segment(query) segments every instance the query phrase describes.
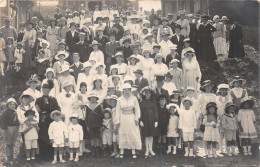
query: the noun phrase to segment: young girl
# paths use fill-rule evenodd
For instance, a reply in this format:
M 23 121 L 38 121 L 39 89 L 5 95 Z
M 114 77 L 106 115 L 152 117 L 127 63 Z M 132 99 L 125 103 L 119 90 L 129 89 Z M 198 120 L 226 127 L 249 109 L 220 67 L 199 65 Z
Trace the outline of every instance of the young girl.
M 149 83 L 150 86 L 153 84 L 151 83 L 154 78 L 154 73 L 153 69 L 154 63 L 154 59 L 152 58 L 150 58 L 151 52 L 149 49 L 150 48 L 145 47 L 147 48 L 143 48 L 143 54 L 144 58 L 142 62 L 141 61 L 141 65 L 143 73 L 143 77 L 147 79 Z
M 5 50 L 5 52 L 8 64 L 7 66 L 7 70 L 15 68 L 14 67 L 15 62 L 14 53 L 15 52 L 14 39 L 12 37 L 8 37 L 7 40 L 6 44 L 7 43 Z
M 154 76 L 163 76 L 167 74 L 168 70 L 168 68 L 162 61 L 164 57 L 163 56 L 161 53 L 157 53 L 159 54 L 156 54 L 155 58 L 156 62 L 157 63 L 153 66 Z
M 13 148 L 15 144 L 17 138 L 18 132 L 19 122 L 17 117 L 18 117 L 16 112 L 17 104 L 15 100 L 16 99 L 10 98 L 7 101 L 6 106 L 7 108 L 4 112 L 1 119 L 1 127 L 4 132 L 5 132 L 6 136 L 5 140 L 6 144 L 6 152 L 8 160 L 12 165 L 13 162 Z
M 80 84 L 83 82 L 85 82 L 87 86 L 87 92 L 91 91 L 93 86 L 92 84 L 93 80 L 93 75 L 90 74 L 92 67 L 91 63 L 89 62 L 85 62 L 83 65 L 82 72 L 78 74 L 77 86 L 76 87 L 76 91 L 77 93 L 80 88 Z
M 173 145 L 173 154 L 175 155 L 177 152 L 177 140 L 179 136 L 178 131 L 179 114 L 178 112 L 179 106 L 175 104 L 171 103 L 167 105 L 167 108 L 170 114 L 168 129 L 167 135 L 168 141 L 168 147 L 167 154 L 171 153 L 171 148 Z
M 177 105 L 182 107 L 181 104 L 181 92 L 178 90 L 176 89 L 172 91 L 170 98 L 170 103 L 173 103 Z
M 2 76 L 4 76 L 4 71 L 6 59 L 5 53 L 4 51 L 6 47 L 4 37 L 3 39 L 3 35 L 1 31 L 0 34 L 0 71 Z
M 17 43 L 17 48 L 15 50 L 14 56 L 16 60 L 15 61 L 15 67 L 17 72 L 20 71 L 22 65 L 23 55 L 24 53 L 25 55 L 25 50 L 21 47 L 23 47 L 21 42 Z
M 102 129 L 102 139 L 104 152 L 104 156 L 108 155 L 107 154 L 106 152 L 108 151 L 109 154 L 112 154 L 110 153 L 112 150 L 112 146 L 113 124 L 111 116 L 111 109 L 109 108 L 107 108 L 103 110 L 104 120 L 103 118 Z M 109 150 L 106 150 L 107 149 Z
M 53 97 L 57 98 L 59 93 L 60 93 L 59 86 L 57 79 L 55 79 L 55 73 L 53 69 L 51 68 L 47 68 L 46 71 L 45 75 L 46 77 L 42 82 L 42 86 L 47 83 L 51 86 L 50 90 L 50 94 L 49 95 Z
M 59 151 L 59 158 L 61 163 L 65 163 L 65 161 L 62 156 L 63 154 L 64 142 L 68 142 L 68 130 L 66 124 L 63 122 L 62 118 L 64 115 L 59 111 L 55 110 L 51 113 L 50 117 L 54 120 L 50 125 L 48 131 L 49 138 L 50 140 L 50 144 L 51 142 L 54 149 L 54 159 L 52 162 L 52 164 L 56 164 L 57 162 L 57 155 Z
M 135 78 L 134 70 L 135 72 L 135 70 L 140 68 L 140 64 L 138 62 L 140 61 L 139 58 L 138 59 L 136 55 L 133 55 L 129 57 L 128 60 L 127 72 L 126 75 L 130 75 L 131 77 Z
M 221 121 L 222 122 L 221 125 L 225 132 L 226 142 L 227 140 L 227 145 L 226 149 L 228 153 L 228 156 L 232 156 L 232 154 L 236 156 L 238 154 L 235 152 L 236 138 L 236 130 L 238 129 L 237 124 L 238 124 L 236 116 L 236 111 L 238 107 L 233 103 L 231 102 L 227 102 L 225 106 L 225 114 L 222 116 Z
M 217 104 L 214 102 L 209 102 L 206 106 L 207 113 L 208 114 L 204 115 L 203 124 L 205 125 L 205 129 L 204 136 L 203 140 L 207 142 L 207 152 L 206 154 L 208 158 L 213 158 L 211 157 L 217 158 L 216 150 L 217 142 L 219 141 L 220 137 L 219 131 L 220 121 L 219 117 L 217 114 Z M 211 151 L 212 150 L 213 155 L 212 157 Z
M 166 145 L 166 138 L 168 125 L 169 119 L 169 113 L 166 107 L 166 96 L 164 95 L 160 95 L 162 96 L 159 96 L 157 100 L 158 100 L 157 109 L 158 107 L 158 132 L 159 130 L 158 139 L 158 143 L 157 147 L 159 150 L 159 151 L 161 155 Z
M 97 61 L 95 62 L 98 63 L 104 64 L 104 55 L 102 51 L 98 49 L 100 48 L 97 47 L 101 46 L 101 44 L 94 40 L 89 46 L 93 48 L 93 50 L 90 55 L 89 59 L 93 59 Z
M 178 65 L 180 62 L 179 60 L 175 59 L 174 59 L 170 62 L 169 67 L 170 68 L 169 72 L 173 77 L 172 81 L 175 85 L 178 91 L 179 89 L 179 92 L 182 88 L 181 89 L 182 78 L 182 74 L 183 74 L 181 69 L 178 66 Z
M 194 131 L 197 127 L 197 123 L 196 114 L 194 110 L 190 109 L 190 108 L 193 104 L 192 100 L 188 99 L 190 98 L 186 98 L 182 100 L 182 103 L 184 107 L 183 109 L 180 109 L 180 113 L 179 125 L 179 129 L 181 129 L 183 136 L 184 145 L 185 149 L 185 155 L 183 156 L 188 156 L 192 157 L 194 156 L 193 152 L 194 136 Z
M 254 106 L 254 102 L 252 98 L 253 97 L 248 97 L 241 100 L 240 109 L 238 113 L 238 122 L 240 131 L 239 136 L 241 138 L 241 142 L 243 147 L 243 151 L 244 155 L 252 155 L 251 148 L 251 139 L 257 137 L 256 129 L 254 124 L 256 120 L 254 112 L 255 111 L 251 108 Z
M 95 76 L 93 80 L 93 86 L 92 93 L 95 93 L 99 98 L 98 102 L 99 104 L 103 103 L 104 100 L 106 96 L 107 90 L 106 90 L 107 88 L 102 85 L 103 81 L 103 80 L 104 79 L 99 76 Z
M 217 100 L 217 104 L 218 108 L 217 113 L 220 118 L 221 118 L 224 113 L 225 115 L 225 107 L 226 103 L 232 101 L 229 94 L 229 85 L 227 84 L 222 84 L 218 85 L 217 95 L 218 93 Z M 226 147 L 226 143 L 224 139 L 225 138 L 224 134 L 224 130 L 221 125 L 220 127 L 219 125 L 220 137 L 219 145 L 221 153 L 224 153 L 223 147 L 223 143 Z
M 163 88 L 168 91 L 168 94 L 171 95 L 172 95 L 174 89 L 175 90 L 176 90 L 176 86 L 175 85 L 172 81 L 173 77 L 168 71 L 165 77 L 165 81 L 164 84 L 162 88 Z
M 83 138 L 83 129 L 81 125 L 79 123 L 78 125 L 79 118 L 76 113 L 70 116 L 71 125 L 68 126 L 68 136 L 70 152 L 70 157 L 69 161 L 72 161 L 73 159 L 73 154 L 75 151 L 76 155 L 76 156 L 74 160 L 76 162 L 78 162 L 79 158 L 79 149 L 81 142 L 82 144 Z
M 240 76 L 235 76 L 233 81 L 230 84 L 230 85 L 232 88 L 230 92 L 231 97 L 234 104 L 236 104 L 239 108 L 241 100 L 242 99 L 249 96 L 248 95 L 248 94 L 245 88 L 244 90 L 242 86 L 244 86 L 246 84 L 246 80 L 245 79 L 241 79 Z
M 105 88 L 107 88 L 108 84 L 108 78 L 106 74 L 105 73 L 106 65 L 98 63 L 95 67 L 96 67 L 96 76 L 98 76 L 102 78 L 102 86 Z
M 145 144 L 146 148 L 145 154 L 145 158 L 148 158 L 149 154 L 152 156 L 155 156 L 155 152 L 154 154 L 152 147 L 153 147 L 153 136 L 156 136 L 156 129 L 158 125 L 158 112 L 156 104 L 154 98 L 154 94 L 153 90 L 148 87 L 150 86 L 147 86 L 143 88 L 140 93 L 142 94 L 142 100 L 140 104 L 141 114 L 140 123 L 141 127 L 144 127 Z
M 92 156 L 93 157 L 97 156 L 96 157 L 100 158 L 100 148 L 101 144 L 100 137 L 100 132 L 102 125 L 103 116 L 101 106 L 97 101 L 99 100 L 99 98 L 96 94 L 92 93 L 88 96 L 89 104 L 86 105 L 86 122 L 87 128 L 89 132 L 91 145 L 92 149 L 91 148 Z
M 118 74 L 121 75 L 125 75 L 127 72 L 127 64 L 122 62 L 124 62 L 124 56 L 122 52 L 117 52 L 114 56 L 117 62 L 116 67 L 117 65 L 118 70 Z
M 23 125 L 23 131 L 22 129 L 24 136 L 26 151 L 26 155 L 27 161 L 32 160 L 30 159 L 34 160 L 35 158 L 36 151 L 37 147 L 38 137 L 38 130 L 39 132 L 38 122 L 34 119 L 36 115 L 34 110 L 28 109 L 24 114 L 26 118 L 26 119 Z

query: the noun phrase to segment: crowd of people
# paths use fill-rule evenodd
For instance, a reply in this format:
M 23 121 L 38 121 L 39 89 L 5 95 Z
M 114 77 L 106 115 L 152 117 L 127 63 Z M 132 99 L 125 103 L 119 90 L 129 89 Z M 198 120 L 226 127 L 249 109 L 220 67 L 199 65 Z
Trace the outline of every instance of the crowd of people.
M 222 153 L 228 156 L 237 155 L 235 147 L 239 146 L 239 151 L 245 155 L 251 155 L 251 138 L 256 138 L 256 131 L 254 125 L 255 117 L 253 109 L 254 101 L 247 93 L 245 85 L 247 81 L 235 75 L 233 82 L 216 85 L 209 80 L 201 81 L 200 63 L 204 62 L 209 64 L 214 61 L 222 61 L 228 58 L 244 57 L 242 28 L 235 20 L 229 33 L 230 48 L 227 47 L 226 26 L 227 17 L 214 16 L 212 21 L 208 15 L 187 14 L 185 10 L 179 10 L 177 21 L 170 12 L 167 17 L 160 17 L 153 12 L 148 16 L 141 10 L 136 12 L 131 8 L 123 12 L 114 8 L 109 11 L 107 6 L 103 5 L 102 11 L 97 5 L 94 11 L 76 11 L 72 12 L 67 8 L 65 17 L 61 14 L 59 8 L 53 18 L 49 18 L 49 25 L 45 26 L 44 21 L 33 17 L 25 23 L 21 23 L 17 34 L 15 28 L 10 26 L 10 19 L 5 20 L 6 25 L 0 29 L 0 64 L 2 77 L 6 70 L 30 68 L 34 73 L 25 84 L 29 87 L 24 90 L 19 99 L 19 104 L 14 98 L 9 98 L 6 104 L 7 108 L 2 117 L 1 126 L 6 135 L 6 151 L 9 162 L 13 162 L 13 148 L 18 134 L 22 135 L 27 161 L 34 160 L 38 153 L 41 159 L 52 160 L 52 164 L 56 164 L 58 159 L 61 163 L 65 163 L 64 156 L 69 152 L 69 161 L 77 162 L 84 152 L 91 153 L 93 157 L 108 156 L 119 158 L 124 158 L 124 150 L 129 148 L 132 152 L 132 157 L 137 158 L 141 154 L 135 151 L 144 148 L 146 158 L 160 154 L 180 154 L 179 148 L 185 151 L 184 156 L 194 156 L 194 132 L 201 132 L 203 136 L 205 152 L 205 157 L 212 158 L 218 158 L 216 151 L 218 147 Z M 217 92 L 213 91 L 214 86 L 218 86 Z

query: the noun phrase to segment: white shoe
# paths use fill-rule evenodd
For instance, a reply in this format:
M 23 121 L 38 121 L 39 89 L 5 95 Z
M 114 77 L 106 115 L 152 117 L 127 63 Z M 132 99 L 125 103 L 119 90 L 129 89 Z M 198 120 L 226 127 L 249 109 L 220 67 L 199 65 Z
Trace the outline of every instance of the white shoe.
M 185 147 L 185 152 L 184 156 L 186 157 L 189 156 L 189 152 L 188 147 Z
M 27 161 L 30 161 L 32 159 L 28 158 L 27 157 Z
M 150 152 L 151 156 L 155 156 L 156 155 L 151 149 Z
M 92 151 L 88 149 L 84 149 L 84 151 L 82 152 L 89 153 Z
M 112 152 L 111 157 L 115 157 L 117 154 L 118 153 L 113 153 Z
M 54 160 L 53 159 L 52 164 L 56 164 L 57 162 L 57 160 Z
M 69 161 L 73 161 L 73 157 L 70 157 Z
M 66 161 L 62 159 L 63 160 L 60 160 L 61 163 L 65 163 Z
M 74 161 L 77 162 L 79 161 L 79 158 L 75 158 Z
M 35 157 L 31 157 L 32 160 L 35 160 Z
M 173 146 L 173 154 L 174 156 L 177 152 L 177 147 L 175 146 Z

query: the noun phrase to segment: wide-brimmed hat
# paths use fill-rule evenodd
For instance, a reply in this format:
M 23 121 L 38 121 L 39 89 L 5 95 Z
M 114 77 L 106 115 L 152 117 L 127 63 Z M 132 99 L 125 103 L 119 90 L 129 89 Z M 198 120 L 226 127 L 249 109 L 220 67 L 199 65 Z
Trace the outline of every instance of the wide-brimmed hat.
M 25 84 L 28 86 L 30 86 L 31 81 L 32 82 L 35 82 L 37 86 L 41 85 L 41 82 L 38 78 L 36 74 L 35 74 L 31 76 L 27 82 L 26 80 Z
M 172 59 L 174 60 L 171 60 L 170 64 L 177 63 L 177 64 L 181 62 L 177 59 Z
M 33 96 L 28 92 L 26 91 L 25 90 L 19 98 L 19 102 L 21 103 L 21 98 L 22 100 L 23 96 L 29 96 L 30 100 L 30 103 L 35 100 L 34 99 Z
M 65 59 L 69 57 L 69 53 L 66 51 L 60 51 L 55 55 L 55 59 L 58 60 L 59 60 L 59 56 L 64 55 L 64 59 Z
M 190 42 L 190 38 L 186 38 L 182 41 L 185 42 L 191 43 Z
M 82 71 L 84 71 L 84 69 L 88 67 L 92 67 L 92 64 L 88 61 L 84 63 L 83 62 L 83 66 Z
M 35 116 L 35 111 L 31 109 L 30 109 L 26 111 L 25 110 L 24 116 L 27 117 L 28 115 L 32 115 Z
M 179 107 L 177 104 L 173 103 L 170 103 L 165 107 L 169 110 L 171 107 L 175 107 L 178 111 Z
M 159 58 L 163 58 L 165 57 L 161 54 L 163 53 L 158 53 L 155 55 L 155 59 Z
M 227 21 L 230 20 L 226 17 L 228 16 L 222 16 L 221 21 Z
M 147 86 L 146 86 L 139 92 L 144 95 L 145 95 L 145 93 L 149 91 L 152 92 L 153 92 L 153 89 L 151 87 Z
M 127 42 L 129 42 L 131 45 L 131 39 L 129 38 L 125 38 L 127 39 L 124 39 L 122 43 L 125 44 Z
M 186 15 L 186 11 L 184 10 L 180 10 L 178 13 L 179 17 L 181 15 Z
M 187 14 L 186 16 L 189 18 L 193 18 L 195 16 L 192 14 Z
M 227 102 L 225 106 L 225 112 L 227 112 L 228 108 L 232 106 L 236 107 L 237 110 L 238 106 L 232 102 Z
M 195 91 L 195 88 L 192 86 L 188 86 L 186 90 L 188 91 L 189 90 Z
M 88 97 L 88 100 L 91 100 L 89 99 L 93 97 L 96 98 L 96 100 L 99 100 L 99 98 L 96 93 L 92 92 Z
M 57 110 L 55 110 L 51 112 L 50 117 L 52 119 L 54 119 L 54 115 L 57 114 L 58 114 L 62 117 L 64 117 L 64 114 Z
M 150 37 L 153 37 L 153 34 L 149 33 L 147 33 L 144 38 L 144 40 Z
M 249 96 L 250 97 L 246 97 L 242 99 L 240 104 L 240 108 L 243 108 L 244 103 L 247 103 L 245 102 L 249 103 L 250 108 L 252 108 L 253 107 L 255 103 L 253 99 L 253 97 Z
M 79 118 L 78 114 L 72 114 L 69 119 L 71 122 L 73 118 L 79 120 Z
M 69 87 L 67 86 L 72 86 L 73 85 L 71 81 L 67 80 L 68 81 L 64 81 L 62 85 L 62 88 Z
M 114 65 L 111 65 L 110 68 L 110 74 L 113 69 L 117 69 L 118 72 L 118 67 L 115 63 Z
M 195 56 L 195 52 L 191 50 L 187 50 L 184 54 L 185 57 L 189 55 Z
M 53 17 L 50 17 L 49 20 L 49 22 L 54 21 L 55 21 L 57 20 Z
M 106 68 L 106 65 L 103 63 L 100 62 L 95 65 L 95 69 L 100 66 L 104 69 Z
M 47 44 L 47 48 L 49 48 L 50 44 L 51 43 L 46 40 L 42 40 L 40 43 L 41 48 L 44 43 Z
M 201 15 L 199 14 L 194 14 L 194 18 L 199 19 L 200 19 Z
M 201 91 L 205 91 L 205 87 L 210 85 L 210 86 L 214 87 L 214 83 L 213 85 L 212 81 L 208 80 L 205 80 L 203 83 L 203 84 L 200 88 Z
M 134 84 L 134 78 L 132 76 L 128 75 L 127 74 L 124 78 L 124 82 L 128 81 L 132 81 Z
M 9 98 L 6 103 L 6 106 L 10 103 L 12 102 L 16 104 L 16 107 L 18 105 L 15 99 L 13 98 Z
M 45 74 L 46 78 L 47 77 L 47 73 L 52 72 L 53 73 L 53 77 L 55 77 L 55 73 L 53 69 L 54 68 L 47 68 Z
M 217 19 L 220 19 L 219 15 L 215 15 L 213 18 L 214 23 Z
M 127 89 L 132 89 L 132 87 L 129 83 L 125 83 L 124 85 L 123 83 L 122 90 Z
M 112 100 L 118 100 L 118 97 L 115 95 L 110 95 L 112 96 L 108 96 L 107 99 Z
M 233 80 L 230 82 L 230 86 L 234 86 L 234 82 L 241 82 L 242 85 L 246 84 L 247 81 L 245 79 L 241 79 L 241 77 L 239 76 L 235 76 Z
M 135 69 L 137 70 L 133 71 L 133 73 L 137 73 L 143 75 L 143 73 L 142 69 Z
M 229 85 L 227 84 L 221 84 L 217 86 L 217 93 L 219 93 L 219 90 L 222 89 L 230 89 Z
M 136 61 L 136 63 L 140 61 L 140 60 L 136 55 L 132 55 L 128 58 L 127 59 L 129 62 L 131 59 L 135 59 Z
M 208 104 L 207 102 L 206 109 L 206 110 L 211 107 L 214 107 L 217 111 L 217 104 L 214 102 L 209 102 Z
M 88 46 L 93 47 L 94 45 L 101 46 L 100 42 L 99 44 L 98 41 L 95 40 Z
M 193 103 L 192 99 L 191 99 L 187 97 L 183 99 L 181 103 L 182 104 L 184 104 L 184 102 L 189 101 L 191 104 L 192 107 Z
M 117 57 L 125 58 L 124 57 L 124 56 L 122 52 L 120 51 L 118 51 L 115 55 L 111 56 L 116 58 Z
M 70 11 L 70 9 L 68 8 L 64 11 L 67 13 L 71 12 Z
M 81 33 L 80 31 L 79 36 L 81 36 L 85 37 L 86 35 L 86 33 L 82 32 Z

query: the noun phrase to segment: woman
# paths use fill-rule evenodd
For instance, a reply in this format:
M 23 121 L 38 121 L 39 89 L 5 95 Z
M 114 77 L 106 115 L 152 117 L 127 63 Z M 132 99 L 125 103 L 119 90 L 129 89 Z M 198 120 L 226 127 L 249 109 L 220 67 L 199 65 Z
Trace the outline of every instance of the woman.
M 135 70 L 140 68 L 140 64 L 138 62 L 140 61 L 138 57 L 135 55 L 133 55 L 129 57 L 128 60 L 127 72 L 126 75 L 130 75 L 131 77 L 135 78 L 134 72 Z
M 47 27 L 47 31 L 46 38 L 50 43 L 50 47 L 49 49 L 51 50 L 51 54 L 53 55 L 55 54 L 57 50 L 57 46 L 58 34 L 59 30 L 57 26 L 56 28 L 56 22 L 55 18 L 50 18 L 49 22 L 50 24 L 51 25 Z
M 213 38 L 214 38 L 213 42 L 215 49 L 218 60 L 222 61 L 227 55 L 227 46 L 225 37 L 226 35 L 224 27 L 224 25 L 218 21 L 220 21 L 220 19 L 218 15 L 216 15 L 213 17 L 213 21 L 216 22 L 212 25 L 217 29 L 215 30 L 217 31 L 213 32 Z
M 36 88 L 41 85 L 41 83 L 38 79 L 36 75 L 36 74 L 34 75 L 30 78 L 29 79 L 26 83 L 25 81 L 25 84 L 30 87 L 23 92 L 23 93 L 27 92 L 26 93 L 31 95 L 33 98 L 34 100 L 30 103 L 33 107 L 35 104 L 35 100 L 41 96 L 41 94 Z
M 55 74 L 53 69 L 51 68 L 47 68 L 46 71 L 46 75 L 45 73 L 46 78 L 42 81 L 42 87 L 45 84 L 49 84 L 50 88 L 50 96 L 54 97 L 58 97 L 56 96 L 58 95 L 60 91 L 59 92 L 59 87 L 57 79 L 55 79 Z
M 103 103 L 104 100 L 106 96 L 107 91 L 106 88 L 105 88 L 102 86 L 103 78 L 99 76 L 95 76 L 95 78 L 93 80 L 93 88 L 92 93 L 95 93 L 99 98 L 98 102 L 99 104 Z
M 66 59 L 70 56 L 69 55 L 66 51 L 59 51 L 55 56 L 56 61 L 53 66 L 53 68 L 56 79 L 58 79 L 60 75 L 60 73 L 65 66 L 69 66 L 69 63 L 66 61 L 64 60 Z
M 64 40 L 64 42 L 66 38 L 66 34 L 69 30 L 69 29 L 67 25 L 67 19 L 65 17 L 61 17 L 59 20 L 60 22 L 60 26 L 58 32 L 58 39 L 59 41 Z
M 143 48 L 143 54 L 144 58 L 142 62 L 142 65 L 141 65 L 143 73 L 143 77 L 147 79 L 149 83 L 150 87 L 152 82 L 152 81 L 154 78 L 154 70 L 153 72 L 154 68 L 153 70 L 154 63 L 154 59 L 150 58 L 151 53 L 149 48 Z
M 36 36 L 36 32 L 34 28 L 33 27 L 33 22 L 29 21 L 27 23 L 27 28 L 24 34 L 22 42 L 26 52 L 24 57 L 23 55 L 23 61 L 22 66 L 25 67 L 36 67 L 36 53 L 33 52 L 34 44 L 35 46 Z
M 195 58 L 195 52 L 193 51 L 188 51 L 184 54 L 185 58 L 182 63 L 183 71 L 183 78 L 182 83 L 183 81 L 182 87 L 183 85 L 185 92 L 188 86 L 195 88 L 195 93 L 197 94 L 199 90 L 199 85 L 201 78 L 201 73 L 200 69 L 199 64 Z
M 90 74 L 92 67 L 91 63 L 89 62 L 85 62 L 83 65 L 82 71 L 83 72 L 79 73 L 77 82 L 76 91 L 77 92 L 79 92 L 80 86 L 81 83 L 84 82 L 87 84 L 87 91 L 88 93 L 91 89 L 92 90 L 93 85 L 92 84 L 93 80 L 93 76 Z
M 142 146 L 139 127 L 140 110 L 138 101 L 136 97 L 132 95 L 131 91 L 131 87 L 132 88 L 130 84 L 124 84 L 122 90 L 123 88 L 123 96 L 120 97 L 117 102 L 116 111 L 116 118 L 115 122 L 117 126 L 118 130 L 119 142 L 120 154 L 120 158 L 124 158 L 124 150 L 127 149 L 131 149 L 132 151 L 132 155 L 134 159 L 137 158 L 135 149 L 140 150 L 141 150 Z
M 153 145 L 153 136 L 156 136 L 156 129 L 158 125 L 158 115 L 157 106 L 154 99 L 153 95 L 153 91 L 147 86 L 142 89 L 140 93 L 142 94 L 142 100 L 140 104 L 141 114 L 140 123 L 141 127 L 144 127 L 145 145 L 146 149 L 145 154 L 145 158 L 146 158 L 150 155 L 154 156 L 155 154 L 152 149 Z

